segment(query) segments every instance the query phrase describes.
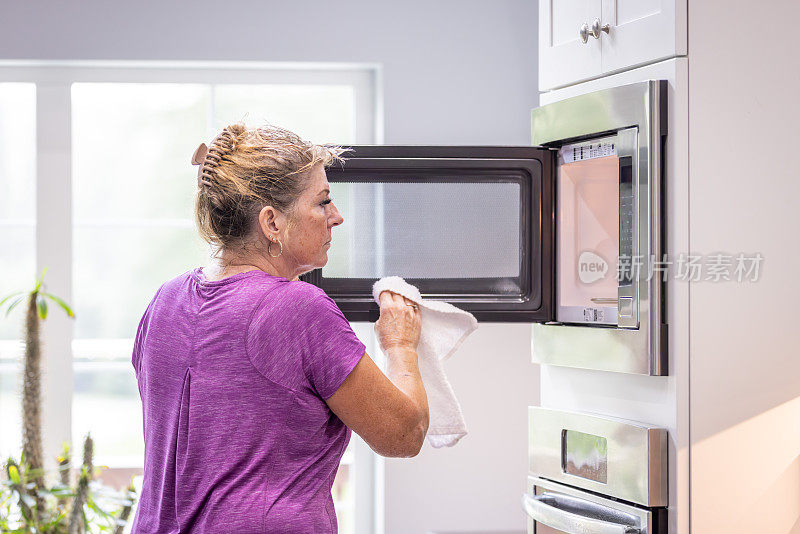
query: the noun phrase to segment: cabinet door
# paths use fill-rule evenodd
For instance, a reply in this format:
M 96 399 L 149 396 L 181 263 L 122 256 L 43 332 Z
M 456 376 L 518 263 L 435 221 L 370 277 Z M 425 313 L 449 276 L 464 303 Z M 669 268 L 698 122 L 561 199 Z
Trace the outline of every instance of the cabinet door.
M 351 321 L 375 321 L 379 310 L 372 296 L 372 284 L 379 278 L 396 274 L 418 288 L 424 297 L 447 301 L 486 321 L 549 321 L 553 319 L 553 248 L 554 214 L 552 165 L 553 151 L 529 147 L 432 147 L 410 146 L 354 146 L 345 154 L 346 163 L 326 170 L 332 197 L 345 222 L 333 230 L 327 265 L 304 276 L 304 280 L 323 288 Z
M 602 49 L 602 73 L 608 73 L 655 61 L 686 54 L 686 0 L 602 0 L 602 11 L 601 24 L 609 26 L 608 34 L 603 33 L 599 39 Z
M 594 20 L 601 17 L 601 0 L 541 0 L 539 15 L 539 43 L 540 51 L 539 78 L 540 90 L 547 90 L 585 80 L 601 75 L 601 41 L 589 36 L 586 43 L 582 42 L 580 34 L 582 25 L 590 26 Z

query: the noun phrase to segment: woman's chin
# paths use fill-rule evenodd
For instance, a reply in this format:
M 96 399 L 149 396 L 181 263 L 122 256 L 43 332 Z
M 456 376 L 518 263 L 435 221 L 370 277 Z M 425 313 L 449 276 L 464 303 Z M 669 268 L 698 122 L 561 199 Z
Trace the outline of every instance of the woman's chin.
M 319 254 L 318 254 L 317 258 L 310 258 L 305 262 L 305 265 L 302 269 L 304 274 L 305 274 L 314 270 L 323 268 L 328 262 L 327 247 L 323 247 Z
M 327 252 L 324 248 L 323 250 L 320 254 L 318 260 L 315 262 L 314 269 L 320 269 L 324 267 L 328 262 L 328 257 Z

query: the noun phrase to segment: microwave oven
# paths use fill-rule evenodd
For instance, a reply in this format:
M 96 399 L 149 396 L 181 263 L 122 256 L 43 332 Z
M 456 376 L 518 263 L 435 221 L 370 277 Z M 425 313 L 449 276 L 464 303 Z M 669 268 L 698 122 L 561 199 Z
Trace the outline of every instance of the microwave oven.
M 540 362 L 645 374 L 665 374 L 666 362 L 663 281 L 641 266 L 664 253 L 663 196 L 663 150 L 666 133 L 667 84 L 663 81 L 648 81 L 585 94 L 532 110 L 532 146 L 346 146 L 345 163 L 327 169 L 332 196 L 345 220 L 334 232 L 327 266 L 304 275 L 302 279 L 323 288 L 350 321 L 375 321 L 380 312 L 371 295 L 372 284 L 382 276 L 398 275 L 419 288 L 423 297 L 444 300 L 473 313 L 479 321 L 534 323 L 534 355 Z M 606 350 L 608 362 L 598 362 L 597 350 Z

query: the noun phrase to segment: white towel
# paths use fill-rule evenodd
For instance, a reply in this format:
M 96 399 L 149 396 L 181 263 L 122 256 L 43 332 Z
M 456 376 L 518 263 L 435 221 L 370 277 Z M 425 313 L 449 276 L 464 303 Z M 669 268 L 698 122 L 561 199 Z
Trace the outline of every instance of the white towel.
M 451 386 L 444 373 L 442 361 L 447 359 L 455 352 L 462 342 L 479 325 L 473 315 L 446 302 L 423 300 L 418 289 L 395 275 L 377 280 L 373 286 L 373 296 L 376 302 L 380 303 L 379 297 L 381 292 L 387 290 L 401 295 L 419 305 L 421 314 L 421 330 L 419 343 L 417 349 L 421 377 L 427 394 L 430 418 L 427 439 L 434 448 L 454 445 L 468 432 L 461 409 Z

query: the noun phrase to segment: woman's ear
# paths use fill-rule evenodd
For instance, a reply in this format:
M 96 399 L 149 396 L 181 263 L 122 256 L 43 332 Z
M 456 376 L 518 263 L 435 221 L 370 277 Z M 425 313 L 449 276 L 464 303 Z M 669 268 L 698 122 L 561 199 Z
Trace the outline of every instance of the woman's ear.
M 286 223 L 286 218 L 284 214 L 272 206 L 269 205 L 262 208 L 259 213 L 259 225 L 263 234 L 271 241 L 274 241 L 280 237 L 281 232 L 285 229 Z

